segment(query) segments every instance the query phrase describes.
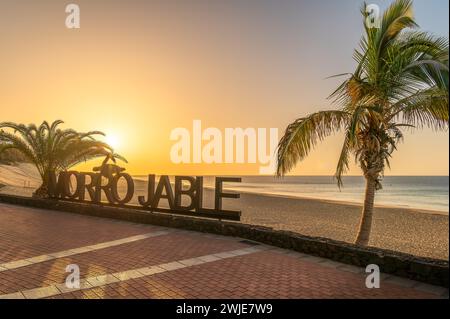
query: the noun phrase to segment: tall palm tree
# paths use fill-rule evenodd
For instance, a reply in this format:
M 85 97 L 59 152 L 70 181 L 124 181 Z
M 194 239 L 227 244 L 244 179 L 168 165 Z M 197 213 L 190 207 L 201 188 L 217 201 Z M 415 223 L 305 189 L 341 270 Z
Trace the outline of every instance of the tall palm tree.
M 277 175 L 282 176 L 292 169 L 298 161 L 303 160 L 317 143 L 336 131 L 343 131 L 345 136 L 335 175 L 339 187 L 342 187 L 342 176 L 348 170 L 350 154 L 353 154 L 363 173 L 366 181 L 365 197 L 359 229 L 355 244 L 368 245 L 374 204 L 375 191 L 380 189 L 385 167 L 389 167 L 389 159 L 402 139 L 404 129 L 428 127 L 438 130 L 448 130 L 448 39 L 435 37 L 427 33 L 414 30 L 417 26 L 412 15 L 412 2 L 408 0 L 397 0 L 385 10 L 379 28 L 372 28 L 365 24 L 365 34 L 360 43 L 360 48 L 354 51 L 354 58 L 358 66 L 353 73 L 339 75 L 347 78 L 330 96 L 339 106 L 338 110 L 321 111 L 298 119 L 289 125 L 279 143 L 277 151 Z M 365 3 L 361 11 L 365 21 L 367 8 Z
M 29 161 L 35 165 L 42 179 L 42 185 L 35 191 L 34 196 L 41 197 L 47 197 L 49 184 L 52 174 L 58 175 L 60 172 L 66 170 L 75 165 L 94 158 L 106 156 L 113 159 L 117 158 L 127 162 L 122 156 L 114 153 L 112 148 L 107 144 L 95 139 L 95 135 L 105 135 L 98 130 L 85 133 L 81 133 L 71 129 L 59 129 L 58 127 L 64 121 L 58 120 L 50 124 L 45 121 L 38 127 L 34 124 L 26 125 L 7 122 L 0 123 L 0 153 L 7 149 L 15 149 L 21 152 Z M 10 128 L 13 132 L 4 131 Z

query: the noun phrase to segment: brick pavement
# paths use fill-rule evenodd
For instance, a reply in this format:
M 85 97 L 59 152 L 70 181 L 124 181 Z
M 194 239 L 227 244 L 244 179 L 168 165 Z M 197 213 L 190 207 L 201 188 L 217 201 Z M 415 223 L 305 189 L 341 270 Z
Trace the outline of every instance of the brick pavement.
M 365 284 L 365 275 L 362 269 L 303 254 L 229 237 L 220 236 L 73 214 L 0 204 L 0 298 L 437 298 L 448 297 L 448 290 L 392 276 L 383 275 L 380 289 L 366 289 Z M 69 263 L 80 266 L 81 289 L 69 289 L 64 284 L 67 276 L 66 267 Z

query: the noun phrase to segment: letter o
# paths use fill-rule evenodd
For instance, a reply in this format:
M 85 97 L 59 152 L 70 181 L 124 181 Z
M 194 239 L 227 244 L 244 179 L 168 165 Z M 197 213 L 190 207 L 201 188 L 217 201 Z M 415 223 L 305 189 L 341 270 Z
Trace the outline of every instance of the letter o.
M 131 200 L 134 194 L 134 182 L 132 178 L 129 174 L 123 173 L 118 173 L 113 177 L 111 185 L 111 190 L 113 198 L 118 204 L 125 204 Z M 118 186 L 118 182 L 122 177 L 125 178 L 127 185 L 127 192 L 124 198 L 122 200 L 119 196 L 117 186 Z

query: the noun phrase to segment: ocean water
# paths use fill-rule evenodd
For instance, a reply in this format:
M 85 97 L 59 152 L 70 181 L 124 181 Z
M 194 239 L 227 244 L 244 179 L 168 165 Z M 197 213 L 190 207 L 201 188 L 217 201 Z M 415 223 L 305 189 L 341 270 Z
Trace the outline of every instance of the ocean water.
M 339 189 L 334 178 L 330 176 L 289 176 L 282 179 L 266 176 L 247 176 L 242 178 L 242 184 L 234 184 L 228 188 L 238 191 L 247 192 L 323 199 L 362 203 L 364 198 L 365 185 L 365 181 L 363 177 L 352 176 L 344 177 L 344 186 Z M 378 191 L 375 198 L 375 204 L 402 207 L 427 209 L 449 212 L 449 177 L 423 176 L 419 177 L 413 176 L 386 176 L 383 181 L 383 189 Z
M 344 176 L 344 187 L 339 189 L 334 178 L 330 176 L 288 176 L 281 179 L 270 176 L 242 176 L 242 183 L 227 183 L 223 185 L 225 189 L 252 193 L 322 199 L 349 202 L 362 203 L 364 198 L 365 182 L 363 176 Z M 449 176 L 386 176 L 383 180 L 383 189 L 378 191 L 375 198 L 375 205 L 381 205 L 432 210 L 449 213 Z M 204 179 L 204 187 L 214 187 L 214 177 L 207 175 Z M 142 176 L 137 176 L 138 180 L 147 178 Z

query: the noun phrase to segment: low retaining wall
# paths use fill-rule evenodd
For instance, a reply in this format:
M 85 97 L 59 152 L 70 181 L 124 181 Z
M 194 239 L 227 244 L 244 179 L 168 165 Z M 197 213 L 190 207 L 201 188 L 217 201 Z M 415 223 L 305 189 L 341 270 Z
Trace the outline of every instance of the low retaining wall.
M 449 280 L 449 261 L 420 257 L 388 250 L 370 247 L 362 247 L 348 243 L 325 238 L 305 236 L 292 232 L 275 230 L 271 228 L 235 222 L 227 222 L 218 220 L 174 215 L 163 213 L 156 213 L 132 209 L 54 200 L 46 200 L 0 194 L 0 202 L 38 208 L 63 211 L 73 213 L 124 220 L 132 222 L 164 226 L 237 237 L 243 238 L 320 257 L 326 258 L 336 261 L 361 267 L 365 267 L 369 264 L 377 264 L 382 272 L 448 288 Z

